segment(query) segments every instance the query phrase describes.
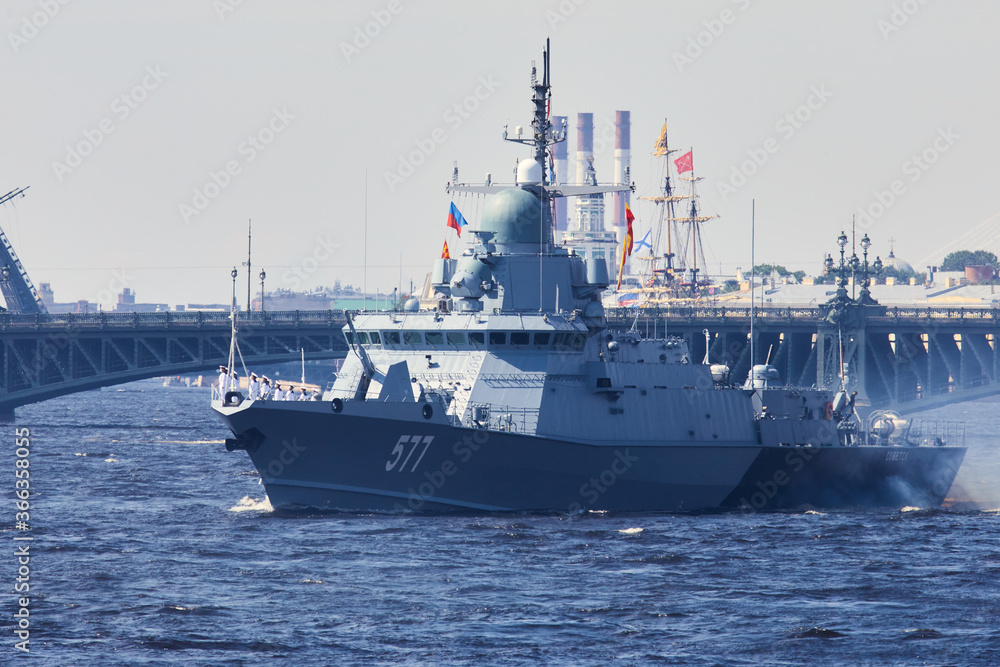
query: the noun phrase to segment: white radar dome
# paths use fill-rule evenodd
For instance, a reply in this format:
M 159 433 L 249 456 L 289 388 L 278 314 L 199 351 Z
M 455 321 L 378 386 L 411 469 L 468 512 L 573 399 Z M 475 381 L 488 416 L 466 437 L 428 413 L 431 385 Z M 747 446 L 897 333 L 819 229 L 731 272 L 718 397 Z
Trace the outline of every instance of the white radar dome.
M 516 181 L 518 185 L 536 185 L 541 183 L 542 177 L 542 169 L 535 159 L 527 159 L 518 163 L 517 170 Z

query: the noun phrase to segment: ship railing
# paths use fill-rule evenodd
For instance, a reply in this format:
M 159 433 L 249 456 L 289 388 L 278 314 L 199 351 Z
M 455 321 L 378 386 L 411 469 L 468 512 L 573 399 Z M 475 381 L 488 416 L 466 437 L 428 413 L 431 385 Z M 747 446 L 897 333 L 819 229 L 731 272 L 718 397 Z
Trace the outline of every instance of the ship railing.
M 919 419 L 912 419 L 909 424 L 904 434 L 904 439 L 911 444 L 928 446 L 933 445 L 964 446 L 966 437 L 966 426 L 965 422 L 943 420 Z
M 493 431 L 517 433 L 533 435 L 537 429 L 540 409 L 507 406 L 479 402 L 467 404 L 463 417 L 455 424 L 471 428 Z

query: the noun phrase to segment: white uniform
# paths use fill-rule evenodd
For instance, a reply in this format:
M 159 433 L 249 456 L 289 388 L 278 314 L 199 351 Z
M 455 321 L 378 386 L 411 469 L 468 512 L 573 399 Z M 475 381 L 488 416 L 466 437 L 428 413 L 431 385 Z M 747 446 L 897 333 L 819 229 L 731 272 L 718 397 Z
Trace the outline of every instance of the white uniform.
M 251 377 L 248 383 L 248 390 L 249 400 L 257 400 L 260 396 L 260 383 L 258 379 L 254 377 Z
M 219 379 L 219 389 L 221 394 L 224 395 L 228 390 L 228 374 L 224 372 L 220 372 Z
M 269 383 L 264 383 L 261 387 L 261 391 L 260 395 L 262 400 L 268 400 L 271 396 L 271 387 Z

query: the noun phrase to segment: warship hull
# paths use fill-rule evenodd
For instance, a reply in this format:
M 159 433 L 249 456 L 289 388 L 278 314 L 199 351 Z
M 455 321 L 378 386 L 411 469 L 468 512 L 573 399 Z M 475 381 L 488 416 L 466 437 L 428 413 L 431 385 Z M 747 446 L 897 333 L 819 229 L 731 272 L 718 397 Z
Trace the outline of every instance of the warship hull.
M 457 426 L 437 414 L 427 419 L 419 404 L 346 404 L 339 415 L 326 403 L 255 402 L 216 408 L 236 436 L 226 447 L 248 451 L 274 508 L 289 510 L 397 511 L 430 512 L 469 511 L 704 511 L 734 509 L 775 509 L 937 506 L 945 499 L 966 451 L 960 447 L 904 446 L 817 447 L 813 446 L 764 446 L 755 442 L 636 442 L 602 443 L 574 442 L 559 438 Z M 365 408 L 365 414 L 351 414 L 353 408 Z

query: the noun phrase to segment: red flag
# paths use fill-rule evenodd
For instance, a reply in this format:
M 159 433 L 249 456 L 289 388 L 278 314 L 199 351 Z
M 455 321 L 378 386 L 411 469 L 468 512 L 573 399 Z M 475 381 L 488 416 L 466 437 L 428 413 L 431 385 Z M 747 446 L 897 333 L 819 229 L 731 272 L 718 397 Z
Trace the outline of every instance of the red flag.
M 625 204 L 626 222 L 626 231 L 622 247 L 622 257 L 620 265 L 616 289 L 620 289 L 624 269 L 627 257 L 631 255 L 634 243 L 633 228 L 632 224 L 634 217 L 627 203 Z
M 442 251 L 441 258 L 446 259 L 450 259 L 450 255 L 448 245 L 446 240 L 445 239 Z
M 688 171 L 693 171 L 693 149 L 687 153 L 681 156 L 674 161 L 679 175 Z

